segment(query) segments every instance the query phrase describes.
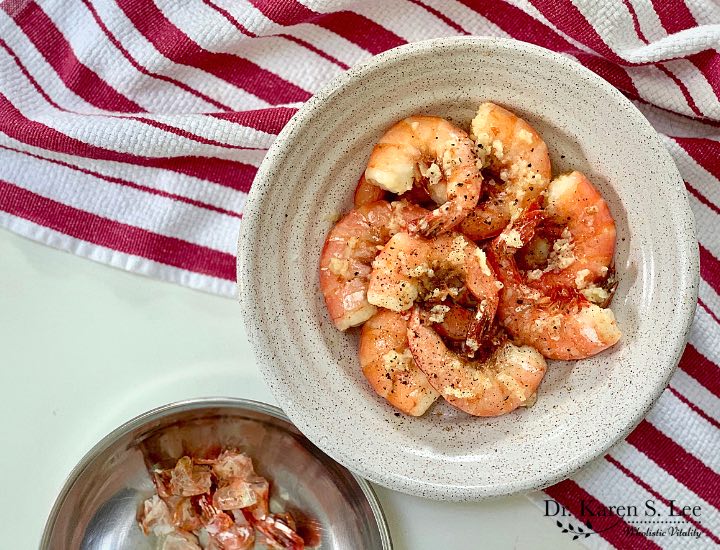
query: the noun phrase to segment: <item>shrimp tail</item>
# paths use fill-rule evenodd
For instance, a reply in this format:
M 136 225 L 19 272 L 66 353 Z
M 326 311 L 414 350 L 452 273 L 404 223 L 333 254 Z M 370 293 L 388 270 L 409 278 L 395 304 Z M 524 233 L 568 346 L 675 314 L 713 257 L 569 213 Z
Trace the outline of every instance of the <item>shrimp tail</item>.
M 513 228 L 519 233 L 523 245 L 527 244 L 533 237 L 538 227 L 545 219 L 545 214 L 538 203 L 536 202 L 528 208 L 526 212 L 513 224 Z
M 442 233 L 454 230 L 476 206 L 480 195 L 482 180 L 478 178 L 465 184 L 467 191 L 463 192 L 462 196 L 445 203 L 426 215 L 408 224 L 409 233 L 423 236 L 428 238 L 432 238 Z
M 490 312 L 479 307 L 468 327 L 465 343 L 465 347 L 472 352 L 476 352 L 489 333 L 493 324 L 495 311 Z
M 505 231 L 492 240 L 487 249 L 487 258 L 495 272 L 505 272 L 505 277 L 519 284 L 522 280 L 522 276 L 516 262 L 514 253 L 508 250 L 510 248 L 506 239 L 504 237 Z M 523 246 L 531 241 L 538 227 L 545 219 L 545 213 L 540 207 L 539 202 L 535 201 L 527 210 L 512 226 L 508 226 L 506 230 L 511 228 L 519 238 Z M 519 248 L 514 244 L 513 248 Z

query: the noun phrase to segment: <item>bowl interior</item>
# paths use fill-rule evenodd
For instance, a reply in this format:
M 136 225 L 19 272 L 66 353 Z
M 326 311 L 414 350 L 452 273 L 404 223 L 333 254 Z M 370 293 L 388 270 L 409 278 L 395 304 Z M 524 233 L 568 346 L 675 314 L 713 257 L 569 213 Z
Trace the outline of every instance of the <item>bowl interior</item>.
M 369 548 L 387 548 L 384 523 L 378 524 L 374 509 L 364 494 L 365 488 L 346 470 L 323 454 L 274 408 L 256 404 L 247 409 L 231 403 L 209 405 L 202 403 L 171 409 L 113 434 L 94 449 L 71 478 L 56 504 L 47 527 L 42 548 L 86 549 L 149 550 L 157 548 L 157 538 L 142 534 L 136 519 L 141 503 L 156 491 L 147 470 L 149 466 L 172 467 L 181 456 L 203 457 L 219 448 L 236 448 L 248 453 L 253 459 L 256 471 L 271 481 L 271 509 L 290 511 L 308 534 L 319 535 L 321 549 L 349 548 L 357 541 L 365 541 Z
M 266 380 L 286 412 L 308 437 L 337 460 L 374 481 L 402 491 L 442 499 L 472 499 L 550 485 L 599 454 L 636 424 L 665 386 L 681 352 L 694 307 L 697 263 L 693 224 L 679 174 L 655 132 L 626 98 L 587 70 L 559 56 L 525 44 L 497 39 L 455 39 L 416 44 L 383 54 L 364 67 L 350 71 L 301 110 L 278 139 L 257 176 L 248 205 L 240 245 L 239 281 L 248 331 Z M 601 191 L 617 223 L 616 267 L 620 282 L 612 306 L 624 336 L 619 344 L 603 354 L 578 362 L 551 362 L 535 406 L 499 418 L 475 419 L 440 402 L 421 418 L 402 417 L 373 392 L 361 374 L 357 357 L 358 331 L 338 332 L 328 318 L 318 286 L 318 261 L 323 241 L 335 218 L 352 207 L 352 192 L 375 142 L 390 124 L 413 113 L 445 116 L 467 129 L 480 101 L 500 103 L 523 117 L 538 130 L 550 148 L 554 175 L 574 169 L 584 172 Z

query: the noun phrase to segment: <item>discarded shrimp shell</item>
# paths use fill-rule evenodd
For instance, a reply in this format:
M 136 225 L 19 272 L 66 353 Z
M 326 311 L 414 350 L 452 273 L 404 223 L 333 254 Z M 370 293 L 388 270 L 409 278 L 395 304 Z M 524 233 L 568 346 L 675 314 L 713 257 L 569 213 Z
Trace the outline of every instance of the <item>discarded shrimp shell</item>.
M 385 201 L 377 201 L 352 210 L 336 223 L 328 235 L 320 259 L 320 288 L 323 294 L 330 317 L 337 328 L 343 330 L 363 323 L 375 313 L 376 307 L 367 301 L 367 289 L 372 263 L 381 247 L 397 232 L 407 228 L 407 223 L 426 214 L 426 210 L 403 201 L 389 203 Z

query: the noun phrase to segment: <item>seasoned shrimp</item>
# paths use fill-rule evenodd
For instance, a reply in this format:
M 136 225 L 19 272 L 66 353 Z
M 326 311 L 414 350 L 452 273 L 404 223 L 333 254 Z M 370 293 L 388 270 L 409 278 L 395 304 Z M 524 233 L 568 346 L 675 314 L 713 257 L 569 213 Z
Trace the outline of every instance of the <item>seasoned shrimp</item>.
M 556 234 L 561 228 L 560 238 L 556 239 L 548 253 L 547 265 L 542 269 L 532 270 L 528 275 L 534 286 L 545 288 L 561 287 L 578 289 L 590 302 L 605 303 L 609 297 L 609 292 L 596 284 L 607 278 L 612 263 L 615 247 L 616 233 L 615 224 L 608 207 L 600 194 L 585 176 L 576 171 L 567 175 L 563 175 L 553 180 L 549 186 L 545 202 L 544 214 L 547 221 L 555 225 Z
M 401 232 L 391 238 L 372 264 L 367 296 L 370 303 L 397 312 L 407 311 L 418 300 L 436 302 L 441 302 L 449 297 L 456 299 L 467 291 L 478 303 L 478 318 L 483 320 L 484 326 L 479 329 L 479 333 L 493 322 L 498 301 L 499 285 L 491 267 L 487 263 L 484 251 L 459 233 L 445 233 L 433 239 L 427 239 Z
M 407 331 L 407 320 L 400 314 L 386 310 L 380 310 L 363 325 L 360 340 L 359 356 L 364 375 L 375 391 L 397 409 L 412 416 L 422 416 L 438 397 L 437 392 L 430 386 L 424 373 L 416 366 L 408 346 Z
M 481 104 L 471 125 L 471 136 L 476 142 L 476 155 L 483 166 L 493 175 L 493 179 L 484 185 L 485 196 L 457 229 L 476 241 L 496 236 L 511 222 L 518 218 L 527 207 L 534 202 L 547 187 L 551 176 L 551 165 L 547 146 L 536 131 L 526 121 L 498 105 L 488 102 Z
M 397 232 L 406 229 L 408 223 L 425 215 L 428 211 L 415 205 L 400 201 L 389 203 L 385 201 L 377 201 L 352 210 L 341 219 L 331 230 L 326 240 L 320 259 L 320 286 L 332 321 L 340 331 L 363 323 L 375 313 L 376 308 L 367 301 L 367 289 L 372 263 L 378 252 L 378 246 L 382 246 Z
M 452 229 L 475 207 L 479 198 L 482 180 L 475 156 L 473 143 L 464 131 L 442 118 L 430 116 L 411 116 L 395 124 L 381 138 L 372 151 L 365 173 L 366 182 L 393 193 L 401 194 L 410 190 L 416 182 L 426 180 L 429 193 L 435 198 L 440 197 L 445 200 L 439 207 L 413 225 L 413 231 L 418 231 L 428 236 Z
M 547 358 L 567 360 L 582 359 L 596 354 L 614 345 L 621 336 L 612 311 L 592 303 L 576 289 L 559 287 L 551 288 L 532 286 L 525 273 L 518 268 L 515 259 L 516 250 L 529 242 L 537 225 L 542 218 L 542 211 L 535 210 L 529 212 L 510 229 L 494 239 L 488 251 L 488 257 L 504 287 L 501 292 L 498 313 L 499 320 L 507 329 L 517 342 L 535 347 Z
M 415 307 L 408 328 L 408 343 L 419 368 L 427 375 L 429 383 L 452 405 L 472 415 L 485 417 L 506 414 L 520 406 L 532 404 L 538 388 L 546 372 L 546 362 L 538 351 L 528 346 L 518 347 L 508 341 L 500 343 L 485 359 L 470 360 L 449 350 L 436 331 L 422 323 L 420 309 Z

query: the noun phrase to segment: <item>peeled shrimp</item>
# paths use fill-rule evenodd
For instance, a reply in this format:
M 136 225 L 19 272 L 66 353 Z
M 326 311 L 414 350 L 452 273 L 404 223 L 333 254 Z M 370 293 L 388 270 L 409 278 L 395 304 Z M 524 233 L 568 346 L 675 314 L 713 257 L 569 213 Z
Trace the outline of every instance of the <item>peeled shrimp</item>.
M 491 267 L 487 263 L 484 251 L 459 233 L 445 233 L 433 239 L 427 239 L 401 232 L 391 238 L 372 264 L 367 296 L 370 303 L 398 312 L 409 310 L 417 300 L 439 302 L 449 297 L 455 299 L 467 290 L 478 302 L 478 318 L 483 319 L 485 328 L 491 324 L 497 308 L 499 285 Z
M 612 311 L 592 303 L 574 288 L 552 288 L 532 286 L 525 273 L 518 268 L 514 257 L 517 250 L 531 239 L 535 227 L 542 218 L 542 211 L 532 211 L 527 214 L 511 229 L 498 236 L 489 248 L 488 257 L 504 286 L 500 294 L 498 318 L 518 343 L 533 346 L 547 358 L 567 360 L 582 359 L 596 354 L 615 344 L 621 336 Z
M 425 374 L 416 366 L 408 346 L 407 331 L 407 321 L 403 315 L 387 310 L 381 310 L 364 324 L 361 332 L 359 356 L 364 375 L 375 391 L 397 409 L 412 416 L 422 416 L 438 397 L 438 393 L 430 385 Z
M 615 224 L 608 207 L 600 194 L 584 175 L 576 171 L 566 175 L 560 176 L 550 183 L 545 202 L 544 215 L 547 220 L 562 229 L 561 238 L 555 241 L 549 253 L 547 266 L 541 270 L 533 270 L 529 275 L 530 279 L 538 282 L 532 285 L 548 288 L 557 287 L 576 288 L 589 300 L 595 302 L 605 302 L 609 297 L 607 291 L 595 284 L 605 279 L 611 266 L 615 248 L 616 233 Z
M 444 198 L 443 204 L 414 224 L 413 230 L 428 235 L 450 230 L 463 220 L 476 205 L 480 195 L 482 179 L 476 161 L 473 143 L 465 132 L 442 118 L 430 116 L 411 116 L 395 124 L 381 138 L 371 153 L 365 173 L 366 182 L 398 195 L 407 192 L 418 182 L 425 179 L 431 196 Z
M 527 207 L 534 202 L 547 187 L 551 176 L 551 165 L 547 147 L 537 132 L 526 121 L 498 105 L 487 102 L 481 104 L 471 125 L 471 136 L 476 142 L 476 154 L 483 166 L 492 174 L 494 179 L 485 183 L 486 199 L 481 201 L 457 229 L 476 241 L 496 236 L 511 222 L 518 218 Z
M 422 323 L 420 311 L 417 307 L 412 314 L 408 329 L 408 342 L 418 366 L 427 376 L 429 382 L 451 405 L 475 416 L 496 416 L 508 413 L 520 406 L 531 404 L 546 371 L 546 363 L 541 354 L 530 346 L 519 347 L 507 341 L 501 344 L 485 360 L 470 360 L 449 350 L 436 331 Z
M 389 203 L 385 201 L 376 201 L 352 210 L 336 223 L 327 237 L 320 259 L 320 285 L 330 317 L 337 328 L 343 330 L 363 323 L 375 313 L 376 307 L 367 301 L 367 289 L 372 263 L 378 252 L 377 246 L 382 246 L 397 232 L 406 229 L 408 223 L 425 215 L 427 211 L 415 205 L 400 201 Z

